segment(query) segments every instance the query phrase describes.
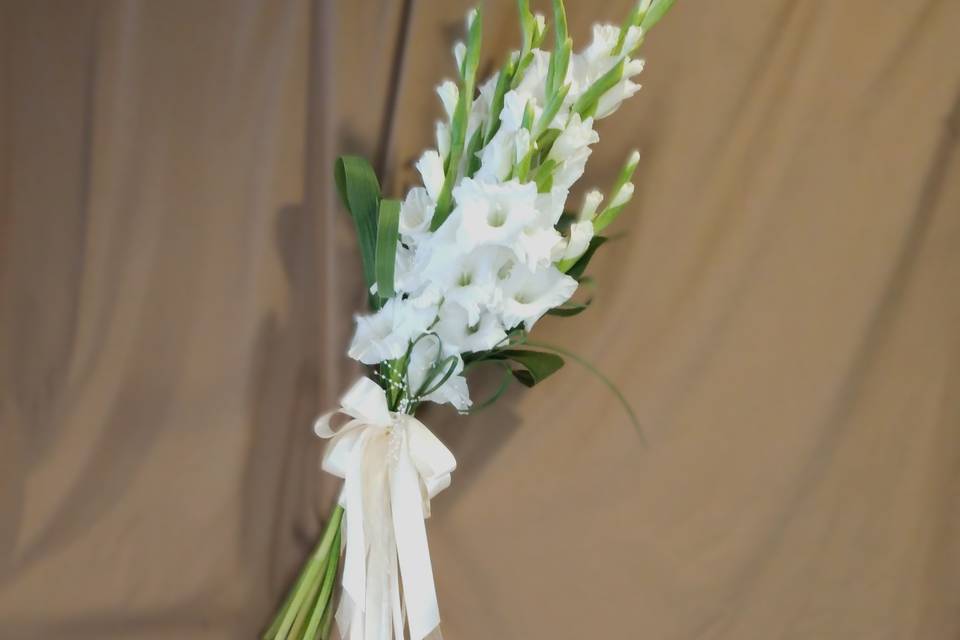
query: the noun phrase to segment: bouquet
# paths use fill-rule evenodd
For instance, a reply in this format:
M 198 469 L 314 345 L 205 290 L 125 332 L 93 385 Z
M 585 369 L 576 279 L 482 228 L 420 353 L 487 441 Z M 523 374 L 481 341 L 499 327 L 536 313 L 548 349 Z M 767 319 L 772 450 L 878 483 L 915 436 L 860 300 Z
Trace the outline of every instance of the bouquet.
M 512 380 L 531 387 L 563 366 L 561 354 L 528 340 L 534 325 L 546 314 L 569 316 L 581 312 L 589 302 L 571 303 L 593 254 L 606 240 L 602 234 L 631 200 L 639 153 L 633 152 L 605 197 L 598 189 L 587 192 L 578 210 L 568 210 L 568 191 L 581 176 L 598 136 L 595 126 L 640 88 L 633 80 L 644 64 L 634 56 L 648 30 L 667 12 L 674 0 L 640 0 L 621 26 L 595 25 L 591 44 L 574 54 L 562 0 L 553 0 L 553 51 L 540 49 L 547 32 L 546 18 L 531 11 L 527 0 L 517 0 L 523 43 L 490 79 L 476 86 L 483 21 L 480 8 L 468 13 L 466 42 L 453 47 L 460 81 L 446 81 L 437 88 L 447 119 L 436 125 L 436 148 L 426 151 L 416 164 L 423 184 L 409 190 L 402 202 L 381 197 L 378 181 L 368 163 L 358 157 L 341 157 L 336 164 L 336 184 L 355 224 L 371 313 L 358 316 L 348 356 L 370 367 L 370 376 L 360 378 L 344 395 L 339 409 L 316 420 L 316 435 L 328 440 L 322 469 L 344 479 L 343 491 L 317 546 L 263 639 L 274 640 L 327 638 L 335 617 L 344 639 L 404 638 L 405 628 L 413 640 L 439 634 L 440 619 L 424 523 L 432 498 L 449 485 L 456 465 L 453 455 L 414 415 L 422 402 L 448 403 L 464 414 L 494 401 Z M 483 363 L 502 368 L 505 376 L 497 394 L 481 402 L 472 401 L 464 372 Z M 343 556 L 339 605 L 334 615 L 335 585 Z

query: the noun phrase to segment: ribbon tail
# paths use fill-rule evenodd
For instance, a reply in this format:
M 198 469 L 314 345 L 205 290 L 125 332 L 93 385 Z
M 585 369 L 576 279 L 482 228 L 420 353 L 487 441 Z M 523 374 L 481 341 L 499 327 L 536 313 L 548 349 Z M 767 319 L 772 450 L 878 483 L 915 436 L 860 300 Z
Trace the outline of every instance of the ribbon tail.
M 366 557 L 366 538 L 364 518 L 364 461 L 369 434 L 364 430 L 360 435 L 350 455 L 341 501 L 345 509 L 344 521 L 346 546 L 342 582 L 344 592 L 337 618 L 344 637 L 348 628 L 351 640 L 364 640 L 364 612 L 366 605 L 367 578 Z
M 401 453 L 392 468 L 391 485 L 391 499 L 393 511 L 393 525 L 411 640 L 424 640 L 440 623 L 439 611 L 424 521 L 424 508 L 420 477 L 410 457 L 409 444 L 404 436 Z

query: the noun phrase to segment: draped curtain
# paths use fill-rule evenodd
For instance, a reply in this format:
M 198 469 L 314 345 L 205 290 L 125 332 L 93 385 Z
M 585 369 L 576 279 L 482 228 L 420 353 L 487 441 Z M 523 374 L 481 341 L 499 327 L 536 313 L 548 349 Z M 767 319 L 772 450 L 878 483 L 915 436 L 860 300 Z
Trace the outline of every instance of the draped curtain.
M 435 408 L 423 417 L 459 459 L 452 487 L 435 500 L 429 530 L 446 637 L 454 639 L 640 638 L 662 640 L 952 639 L 960 636 L 960 8 L 956 0 L 734 0 L 722 3 L 681 0 L 647 40 L 643 91 L 604 123 L 583 184 L 606 187 L 632 147 L 641 149 L 636 196 L 592 269 L 599 285 L 588 313 L 538 324 L 539 339 L 573 350 L 617 382 L 641 418 L 642 439 L 602 383 L 575 363 L 533 391 L 510 392 L 494 407 L 465 419 Z M 386 192 L 399 197 L 416 179 L 412 165 L 442 112 L 432 87 L 455 72 L 449 47 L 461 35 L 468 2 L 435 0 L 1 0 L 0 5 L 0 637 L 7 639 L 229 639 L 257 637 L 313 543 L 339 487 L 317 468 L 322 446 L 309 432 L 313 416 L 330 408 L 359 370 L 343 355 L 364 296 L 351 226 L 333 191 L 331 169 L 336 154 L 361 153 L 376 166 Z M 512 1 L 487 1 L 483 72 L 495 68 L 519 36 Z M 595 20 L 620 21 L 630 1 L 567 2 L 571 34 L 582 47 Z M 480 376 L 474 388 L 477 398 L 496 384 Z

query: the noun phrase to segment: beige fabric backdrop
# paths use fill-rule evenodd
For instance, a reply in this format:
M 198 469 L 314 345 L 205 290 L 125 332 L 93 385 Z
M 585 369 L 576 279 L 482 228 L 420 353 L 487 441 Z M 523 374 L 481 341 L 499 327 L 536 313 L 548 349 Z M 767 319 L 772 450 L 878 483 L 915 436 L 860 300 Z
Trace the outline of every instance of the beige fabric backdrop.
M 637 196 L 618 228 L 628 233 L 594 264 L 601 290 L 591 311 L 573 320 L 544 322 L 539 336 L 577 350 L 619 382 L 645 423 L 651 445 L 645 449 L 600 383 L 575 365 L 533 392 L 511 394 L 494 409 L 464 420 L 436 410 L 427 417 L 461 463 L 452 488 L 439 497 L 429 526 L 447 638 L 832 639 L 951 639 L 960 637 L 960 48 L 960 4 L 954 0 L 743 0 L 712 2 L 681 1 L 648 41 L 644 91 L 605 124 L 585 182 L 605 185 L 630 148 L 642 148 Z M 439 108 L 431 87 L 454 71 L 446 50 L 460 31 L 465 2 L 382 0 L 2 1 L 0 14 L 0 639 L 253 639 L 318 532 L 337 485 L 316 470 L 320 447 L 308 431 L 312 416 L 331 405 L 356 371 L 342 356 L 362 297 L 350 226 L 331 192 L 330 165 L 337 152 L 359 152 L 373 159 L 395 195 L 412 181 L 410 163 L 431 138 Z M 500 60 L 516 36 L 512 2 L 488 2 L 487 58 Z M 569 1 L 572 33 L 583 44 L 593 19 L 619 20 L 630 3 Z

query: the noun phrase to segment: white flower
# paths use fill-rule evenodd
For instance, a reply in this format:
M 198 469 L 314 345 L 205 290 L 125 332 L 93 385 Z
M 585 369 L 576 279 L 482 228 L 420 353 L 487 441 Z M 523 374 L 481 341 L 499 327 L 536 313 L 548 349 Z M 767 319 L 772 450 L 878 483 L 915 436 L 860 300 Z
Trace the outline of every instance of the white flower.
M 552 226 L 529 226 L 517 237 L 515 252 L 522 257 L 524 265 L 531 269 L 535 269 L 548 266 L 553 261 L 553 257 L 557 247 L 563 245 L 563 236 Z
M 591 220 L 582 220 L 574 223 L 570 225 L 568 237 L 562 246 L 561 260 L 573 260 L 580 257 L 587 249 L 593 236 L 593 224 Z
M 550 53 L 539 49 L 533 49 L 533 57 L 524 74 L 522 79 L 514 91 L 525 99 L 532 99 L 542 105 L 546 103 L 545 92 L 545 86 L 549 67 Z
M 459 89 L 456 83 L 446 80 L 435 89 L 443 105 L 444 110 L 447 116 L 448 120 L 452 120 L 455 109 L 459 96 Z
M 448 124 L 441 121 L 437 121 L 435 127 L 435 135 L 438 153 L 444 161 L 448 158 L 450 150 L 451 141 L 450 132 L 450 128 Z
M 615 86 L 600 97 L 595 116 L 599 120 L 610 115 L 619 107 L 622 102 L 640 90 L 641 86 L 629 79 L 643 70 L 644 64 L 643 60 L 638 59 L 629 61 L 625 66 L 622 78 Z
M 530 137 L 529 132 L 521 128 L 524 111 L 526 107 L 528 98 L 515 91 L 508 91 L 504 97 L 504 104 L 500 116 L 501 125 L 492 139 L 480 152 L 481 165 L 476 175 L 477 180 L 483 182 L 501 182 L 506 180 L 514 165 L 530 149 Z M 539 111 L 535 108 L 535 114 Z
M 435 150 L 427 150 L 417 162 L 416 167 L 420 174 L 424 185 L 429 196 L 433 201 L 436 201 L 442 189 L 444 178 L 444 172 L 443 161 L 439 153 Z
M 502 285 L 503 296 L 501 314 L 504 326 L 510 328 L 523 323 L 528 331 L 547 311 L 564 303 L 572 296 L 578 286 L 577 281 L 552 266 L 532 272 L 521 264 L 515 264 Z
M 456 244 L 439 247 L 422 270 L 422 277 L 444 300 L 456 302 L 468 313 L 468 323 L 474 324 L 478 322 L 481 311 L 494 303 L 499 270 L 510 260 L 511 254 L 509 250 L 496 246 L 480 247 L 467 253 L 462 252 Z
M 448 369 L 435 366 L 443 361 L 439 349 L 439 339 L 432 335 L 424 335 L 415 343 L 411 352 L 407 370 L 408 384 L 412 393 L 428 391 L 420 400 L 434 402 L 440 404 L 449 403 L 462 412 L 467 410 L 471 404 L 466 379 L 461 375 L 463 368 L 463 360 L 457 355 L 452 375 L 440 385 L 440 381 Z M 426 379 L 431 372 L 435 377 L 430 380 Z
M 549 157 L 560 164 L 554 175 L 554 185 L 568 190 L 583 174 L 587 160 L 591 153 L 590 145 L 598 142 L 599 136 L 593 128 L 593 118 L 589 117 L 582 121 L 578 113 L 574 113 L 568 125 L 558 136 L 551 149 Z
M 599 190 L 593 189 L 585 194 L 584 201 L 578 217 L 580 221 L 590 221 L 595 217 L 600 204 L 602 203 L 603 195 Z
M 506 333 L 502 324 L 495 314 L 487 312 L 481 315 L 475 322 L 471 322 L 467 311 L 459 304 L 450 300 L 445 300 L 440 308 L 438 320 L 433 329 L 441 339 L 444 354 L 467 353 L 472 352 L 485 351 L 503 343 L 506 338 Z
M 480 246 L 491 245 L 514 249 L 520 259 L 525 259 L 521 248 L 517 246 L 517 238 L 537 217 L 535 202 L 537 195 L 536 186 L 532 183 L 522 184 L 516 180 L 500 184 L 482 183 L 466 177 L 454 191 L 457 218 L 452 217 L 445 222 L 459 222 L 456 240 L 465 252 Z
M 459 41 L 454 44 L 453 52 L 457 67 L 458 71 L 463 69 L 463 63 L 465 58 L 466 52 L 466 45 L 461 41 Z
M 480 152 L 481 167 L 474 176 L 478 181 L 492 183 L 504 181 L 510 173 L 513 166 L 516 133 L 501 126 L 491 140 Z
M 401 235 L 411 239 L 423 238 L 429 232 L 429 227 L 435 208 L 435 204 L 428 194 L 427 190 L 422 187 L 414 187 L 408 193 L 401 206 L 398 229 Z
M 356 317 L 357 328 L 348 352 L 348 356 L 365 364 L 375 364 L 385 360 L 399 358 L 404 354 L 411 339 L 423 333 L 430 325 L 436 317 L 436 307 L 421 308 L 398 298 L 391 298 L 380 310 L 371 315 Z

